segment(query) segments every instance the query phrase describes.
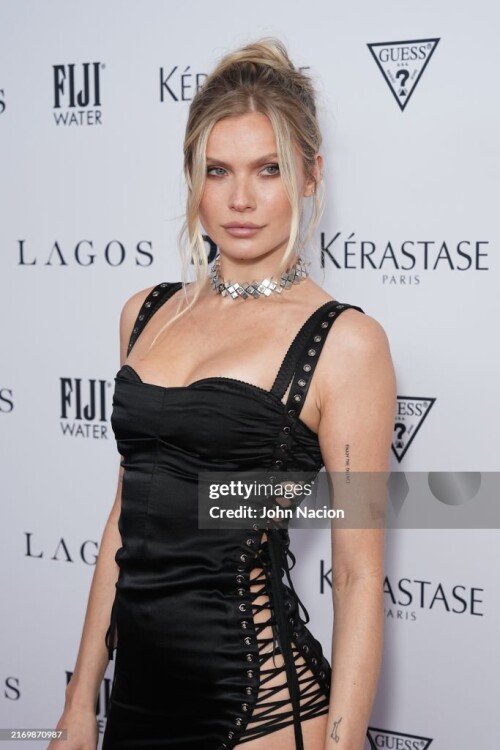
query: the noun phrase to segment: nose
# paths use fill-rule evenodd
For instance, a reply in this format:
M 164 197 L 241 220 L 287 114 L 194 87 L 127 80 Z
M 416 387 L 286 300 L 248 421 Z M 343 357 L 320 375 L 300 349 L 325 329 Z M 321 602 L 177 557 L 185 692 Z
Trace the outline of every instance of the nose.
M 251 185 L 251 180 L 243 176 L 235 177 L 232 183 L 229 199 L 230 208 L 240 212 L 248 210 L 253 210 L 255 207 L 255 195 Z

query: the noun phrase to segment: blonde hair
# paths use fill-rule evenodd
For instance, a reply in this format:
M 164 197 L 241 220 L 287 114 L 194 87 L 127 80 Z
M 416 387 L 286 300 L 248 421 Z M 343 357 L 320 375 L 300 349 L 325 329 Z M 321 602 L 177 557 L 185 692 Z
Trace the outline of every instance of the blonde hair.
M 290 201 L 292 212 L 288 245 L 273 275 L 279 276 L 289 266 L 292 255 L 304 251 L 316 229 L 324 209 L 323 181 L 317 184 L 314 171 L 316 163 L 315 157 L 321 148 L 322 138 L 317 118 L 314 87 L 310 78 L 293 66 L 283 42 L 273 37 L 258 40 L 228 54 L 222 58 L 197 92 L 190 105 L 184 143 L 184 173 L 188 189 L 185 220 L 179 235 L 179 245 L 181 254 L 184 296 L 181 293 L 176 314 L 159 330 L 152 342 L 151 347 L 163 331 L 195 304 L 200 294 L 201 286 L 208 276 L 208 260 L 205 242 L 200 230 L 199 209 L 206 178 L 206 146 L 213 127 L 222 118 L 242 115 L 252 112 L 259 112 L 268 116 L 275 134 L 280 172 L 285 190 Z M 310 219 L 305 224 L 303 200 L 299 194 L 294 153 L 295 145 L 301 154 L 305 178 L 316 182 Z M 189 302 L 186 290 L 188 265 L 194 263 L 195 278 L 193 298 Z M 183 300 L 188 305 L 179 312 Z

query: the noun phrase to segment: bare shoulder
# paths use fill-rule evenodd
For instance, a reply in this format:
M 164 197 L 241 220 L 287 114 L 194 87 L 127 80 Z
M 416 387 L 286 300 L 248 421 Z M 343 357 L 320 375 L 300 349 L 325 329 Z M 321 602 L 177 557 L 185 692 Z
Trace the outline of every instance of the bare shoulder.
M 127 349 L 133 327 L 142 306 L 147 297 L 156 285 L 153 285 L 136 292 L 126 300 L 122 308 L 120 316 L 120 364 L 123 364 L 127 356 Z
M 351 384 L 355 381 L 383 378 L 387 381 L 388 385 L 392 385 L 394 373 L 389 341 L 386 331 L 380 322 L 371 316 L 353 308 L 347 308 L 336 319 L 325 341 L 324 347 L 317 366 L 318 383 L 322 400 L 325 395 L 337 392 L 346 384 Z

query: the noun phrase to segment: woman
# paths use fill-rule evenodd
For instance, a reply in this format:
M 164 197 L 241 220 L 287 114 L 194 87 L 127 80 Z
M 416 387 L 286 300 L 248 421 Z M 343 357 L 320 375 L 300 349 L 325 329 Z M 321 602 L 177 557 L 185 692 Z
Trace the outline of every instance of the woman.
M 332 672 L 319 643 L 307 628 L 289 573 L 289 538 L 286 528 L 199 529 L 197 473 L 216 469 L 237 473 L 261 467 L 267 471 L 345 471 L 348 450 L 350 472 L 387 472 L 395 406 L 395 378 L 387 338 L 381 325 L 358 307 L 337 301 L 310 279 L 302 257 L 322 212 L 322 171 L 321 142 L 311 81 L 292 65 L 281 42 L 266 38 L 225 56 L 191 103 L 184 147 L 188 191 L 185 233 L 196 276 L 192 283 L 163 282 L 135 294 L 124 305 L 120 319 L 121 365 L 116 377 L 112 424 L 122 459 L 116 497 L 102 539 L 77 660 L 58 727 L 69 729 L 65 750 L 96 747 L 95 705 L 103 673 L 116 648 L 115 670 L 103 750 L 166 748 L 173 750 L 222 750 L 244 744 L 247 750 L 362 750 L 381 662 L 383 623 L 383 530 L 332 528 L 333 606 Z M 219 248 L 218 256 L 209 272 L 203 230 Z

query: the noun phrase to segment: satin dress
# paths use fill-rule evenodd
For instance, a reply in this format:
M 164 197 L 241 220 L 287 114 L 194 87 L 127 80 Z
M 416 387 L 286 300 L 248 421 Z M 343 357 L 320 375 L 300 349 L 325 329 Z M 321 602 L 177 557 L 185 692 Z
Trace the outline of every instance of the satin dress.
M 310 315 L 292 341 L 270 391 L 233 378 L 208 377 L 178 388 L 145 383 L 127 363 L 116 373 L 111 423 L 124 470 L 119 528 L 122 544 L 115 556 L 119 571 L 106 641 L 109 658 L 116 659 L 102 750 L 228 750 L 293 724 L 296 750 L 303 750 L 302 722 L 329 711 L 331 668 L 319 642 L 308 629 L 309 616 L 293 586 L 290 571 L 295 562 L 286 525 L 263 530 L 259 524 L 232 530 L 198 528 L 198 472 L 211 471 L 241 472 L 254 470 L 307 472 L 314 477 L 324 465 L 317 436 L 299 417 L 325 338 L 340 313 L 355 306 L 330 300 Z M 149 319 L 182 286 L 182 282 L 159 283 L 146 298 L 137 317 L 128 348 L 128 354 Z M 281 400 L 292 382 L 286 404 Z

